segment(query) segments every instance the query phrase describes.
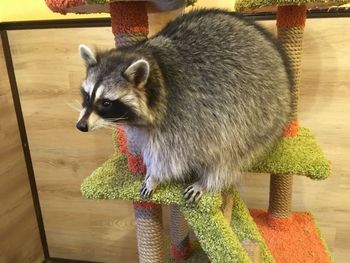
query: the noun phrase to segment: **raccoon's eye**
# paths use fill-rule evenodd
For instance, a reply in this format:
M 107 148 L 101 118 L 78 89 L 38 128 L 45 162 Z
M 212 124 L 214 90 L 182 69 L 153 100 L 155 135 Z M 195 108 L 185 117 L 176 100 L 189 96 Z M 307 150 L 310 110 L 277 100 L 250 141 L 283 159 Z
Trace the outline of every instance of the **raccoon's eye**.
M 82 90 L 82 95 L 84 102 L 88 102 L 90 98 L 88 93 Z
M 112 103 L 110 100 L 106 99 L 102 100 L 102 106 L 106 108 L 110 107 Z

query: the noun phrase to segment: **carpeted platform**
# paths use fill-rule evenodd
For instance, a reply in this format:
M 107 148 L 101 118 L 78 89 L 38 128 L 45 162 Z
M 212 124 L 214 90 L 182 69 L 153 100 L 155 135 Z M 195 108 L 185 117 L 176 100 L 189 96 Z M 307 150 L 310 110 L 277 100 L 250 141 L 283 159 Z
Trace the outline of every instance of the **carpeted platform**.
M 255 164 L 251 170 L 252 172 L 263 173 L 273 173 L 286 175 L 290 174 L 297 175 L 302 175 L 314 180 L 322 180 L 328 178 L 331 172 L 331 167 L 316 139 L 309 129 L 301 127 L 295 137 L 282 137 L 279 143 L 265 156 Z
M 336 6 L 347 3 L 349 1 L 345 0 L 258 0 L 260 1 L 252 0 L 236 0 L 235 5 L 235 10 L 239 12 L 246 12 L 253 11 L 259 9 L 263 7 L 275 7 L 279 5 L 281 6 L 286 5 L 298 5 L 307 4 L 309 8 L 310 7 Z
M 239 243 L 245 240 L 254 240 L 258 242 L 260 249 L 262 262 L 274 262 L 273 257 L 277 257 L 277 262 L 291 262 L 284 260 L 294 253 L 298 253 L 297 262 L 330 262 L 329 257 L 317 231 L 311 216 L 305 217 L 293 214 L 293 222 L 289 222 L 291 232 L 280 230 L 288 227 L 284 219 L 280 222 L 270 220 L 268 223 L 277 223 L 278 227 L 268 229 L 265 212 L 251 212 L 255 217 L 253 221 L 247 208 L 235 190 L 233 192 L 232 232 L 226 224 L 225 220 L 219 209 L 221 205 L 221 195 L 209 193 L 204 195 L 196 208 L 186 206 L 182 197 L 183 184 L 170 184 L 160 185 L 150 199 L 151 202 L 163 204 L 178 204 L 187 221 L 193 228 L 203 247 L 215 262 L 221 262 L 225 259 L 246 259 L 246 256 Z M 293 137 L 284 137 L 274 150 L 257 165 L 264 168 L 281 167 L 285 169 L 295 169 L 291 164 L 295 162 L 299 163 L 296 169 L 304 169 L 304 175 L 316 179 L 325 179 L 330 173 L 329 165 L 312 134 L 306 128 L 301 128 L 297 136 Z M 139 191 L 143 177 L 129 172 L 127 159 L 124 154 L 116 153 L 84 181 L 81 188 L 83 196 L 92 199 L 117 199 L 135 201 L 141 201 Z M 185 262 L 202 262 L 203 254 L 198 252 Z M 279 158 L 282 150 L 287 157 Z M 265 241 L 265 237 L 269 242 L 269 247 Z M 118 140 L 114 140 L 115 144 L 116 149 Z M 316 170 L 312 167 L 321 167 Z M 300 252 L 294 247 L 299 247 Z M 269 251 L 275 250 L 275 254 Z M 319 165 L 324 162 L 324 166 Z M 275 242 L 279 240 L 284 242 Z
M 250 209 L 250 212 L 261 233 L 264 238 L 267 245 L 276 262 L 277 263 L 328 263 L 332 262 L 326 245 L 320 234 L 320 232 L 311 214 L 307 212 L 293 212 L 289 219 L 271 219 L 266 211 L 254 209 Z
M 321 236 L 318 228 L 311 214 L 307 212 L 293 212 L 289 220 L 282 219 L 280 222 L 271 222 L 266 211 L 255 209 L 249 209 L 250 213 L 260 232 L 264 239 L 266 244 L 276 263 L 331 263 L 332 260 L 325 243 Z M 193 250 L 193 253 L 190 258 L 181 262 L 186 263 L 198 263 L 207 262 L 208 258 L 198 244 L 195 244 L 196 249 Z M 176 262 L 168 254 L 167 262 L 172 263 Z M 269 223 L 276 223 L 276 227 L 269 226 Z M 263 255 L 263 262 L 268 262 L 264 257 Z M 271 258 L 269 262 L 274 262 Z
M 274 262 L 273 256 L 277 262 L 318 262 L 322 263 L 331 262 L 327 249 L 322 240 L 312 217 L 309 213 L 293 213 L 290 220 L 269 219 L 266 212 L 258 210 L 251 209 L 250 213 L 236 191 L 233 191 L 233 209 L 231 226 L 234 234 L 227 229 L 223 227 L 224 218 L 217 209 L 221 204 L 220 196 L 213 194 L 206 194 L 200 202 L 197 208 L 186 207 L 181 195 L 184 186 L 177 184 L 161 185 L 151 198 L 152 202 L 167 204 L 178 204 L 188 221 L 195 229 L 197 235 L 206 249 L 218 262 L 228 256 L 233 257 L 241 253 L 237 250 L 238 241 L 249 240 L 256 240 L 260 245 L 262 262 Z M 121 199 L 138 201 L 140 199 L 138 190 L 141 184 L 142 178 L 131 174 L 127 169 L 127 161 L 125 156 L 116 153 L 112 158 L 94 172 L 90 177 L 86 178 L 82 186 L 82 192 L 85 197 L 95 199 Z M 186 262 L 202 262 L 206 256 L 201 251 L 196 251 Z M 232 255 L 226 250 L 216 253 L 223 244 L 230 248 Z

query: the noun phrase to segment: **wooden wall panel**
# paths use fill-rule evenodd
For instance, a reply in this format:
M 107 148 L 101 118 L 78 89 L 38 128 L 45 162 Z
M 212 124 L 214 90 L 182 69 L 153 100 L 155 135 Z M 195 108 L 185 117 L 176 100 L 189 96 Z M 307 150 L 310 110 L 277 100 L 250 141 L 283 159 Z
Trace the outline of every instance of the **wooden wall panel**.
M 114 201 L 97 201 L 85 200 L 80 196 L 79 187 L 82 180 L 97 166 L 105 160 L 112 151 L 110 131 L 101 131 L 87 134 L 79 133 L 74 127 L 77 114 L 65 104 L 79 98 L 79 86 L 84 74 L 83 66 L 77 54 L 77 45 L 81 43 L 94 44 L 100 47 L 112 47 L 114 43 L 110 30 L 106 28 L 92 28 L 90 29 L 63 29 L 20 31 L 11 32 L 10 38 L 29 141 L 42 205 L 44 221 L 51 255 L 57 257 L 71 258 L 112 262 L 137 262 L 136 245 L 131 205 L 126 202 Z M 349 216 L 350 208 L 347 199 L 350 193 L 350 177 L 345 176 L 350 172 L 349 156 L 350 152 L 350 135 L 349 131 L 350 117 L 350 84 L 348 75 L 350 64 L 349 41 L 350 18 L 341 19 L 316 19 L 308 20 L 305 35 L 300 113 L 301 122 L 310 128 L 316 134 L 328 157 L 333 163 L 334 174 L 328 181 L 316 182 L 300 177 L 295 177 L 293 208 L 297 210 L 308 210 L 313 212 L 337 262 L 346 262 L 350 254 Z M 266 208 L 268 197 L 268 175 L 247 175 L 242 188 L 242 195 L 249 206 Z M 275 21 L 265 21 L 263 25 L 273 30 Z
M 80 192 L 80 185 L 83 179 L 102 163 L 113 153 L 112 138 L 112 130 L 102 130 L 91 133 L 81 133 L 75 127 L 75 123 L 78 117 L 78 112 L 70 108 L 69 103 L 78 106 L 77 99 L 80 103 L 80 84 L 85 75 L 84 66 L 78 54 L 78 45 L 82 43 L 94 44 L 100 47 L 112 47 L 114 43 L 111 31 L 105 28 L 97 29 L 60 29 L 16 31 L 9 34 L 23 111 L 35 174 L 37 179 L 38 189 L 42 207 L 43 216 L 49 247 L 50 256 L 65 258 L 109 262 L 115 262 L 116 257 L 121 262 L 136 262 L 137 258 L 133 215 L 130 203 L 117 201 L 93 201 L 82 198 Z
M 0 42 L 0 145 L 0 263 L 16 263 L 29 262 L 38 263 L 43 261 L 44 257 L 33 203 L 21 141 L 18 128 L 16 115 L 11 93 L 11 91 L 7 76 L 6 64 L 5 64 L 1 41 Z

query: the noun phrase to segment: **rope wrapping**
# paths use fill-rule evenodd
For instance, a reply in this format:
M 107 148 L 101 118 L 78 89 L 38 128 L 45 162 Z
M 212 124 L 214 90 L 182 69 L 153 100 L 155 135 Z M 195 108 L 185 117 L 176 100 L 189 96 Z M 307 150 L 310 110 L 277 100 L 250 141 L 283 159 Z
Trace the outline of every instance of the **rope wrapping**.
M 300 85 L 301 67 L 302 42 L 303 34 L 303 28 L 299 27 L 292 27 L 290 28 L 278 28 L 278 37 L 282 46 L 289 58 L 290 64 L 293 74 L 292 99 L 292 107 L 291 120 L 298 120 L 298 106 Z
M 161 263 L 165 262 L 164 246 L 164 242 L 162 232 L 162 210 L 161 205 L 157 204 L 143 202 L 134 202 L 134 208 L 136 224 L 137 242 L 138 246 L 139 260 L 140 263 Z M 145 203 L 148 205 L 143 205 Z
M 300 85 L 301 67 L 302 41 L 306 18 L 306 10 L 307 10 L 305 5 L 290 5 L 286 6 L 278 6 L 277 13 L 277 33 L 279 41 L 282 47 L 289 59 L 291 70 L 293 75 L 292 98 L 292 105 L 291 120 L 295 122 L 298 118 L 298 106 Z
M 170 254 L 173 259 L 177 261 L 187 259 L 191 254 L 191 246 L 189 236 L 189 227 L 180 210 L 177 205 L 170 205 L 170 238 L 171 242 L 170 247 Z
M 292 102 L 291 121 L 282 135 L 292 137 L 297 135 L 299 128 L 298 121 L 298 106 L 300 85 L 301 67 L 302 43 L 306 17 L 306 5 L 290 5 L 288 6 L 278 6 L 277 13 L 277 26 L 278 38 L 281 44 L 281 45 L 289 59 L 291 70 L 293 75 L 292 98 Z M 282 218 L 288 218 L 291 209 L 292 195 L 292 189 L 293 175 L 270 174 L 270 189 L 269 206 L 268 210 L 271 216 L 271 217 Z
M 271 216 L 281 218 L 287 218 L 291 210 L 292 192 L 293 175 L 289 175 L 271 174 L 270 179 L 270 189 L 269 206 L 268 210 Z

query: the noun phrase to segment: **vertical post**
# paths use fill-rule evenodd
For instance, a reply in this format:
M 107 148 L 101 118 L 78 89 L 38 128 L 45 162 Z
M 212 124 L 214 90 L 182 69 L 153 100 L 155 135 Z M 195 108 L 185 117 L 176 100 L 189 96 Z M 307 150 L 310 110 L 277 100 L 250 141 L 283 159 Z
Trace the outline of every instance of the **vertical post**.
M 162 212 L 161 205 L 147 202 L 134 202 L 134 208 L 136 223 L 136 228 L 138 245 L 139 259 L 139 263 L 165 262 L 164 245 L 162 230 Z M 112 31 L 115 37 L 115 43 L 117 47 L 130 45 L 140 40 L 147 38 L 148 30 L 148 18 L 145 2 L 114 2 L 110 4 L 110 8 L 112 27 Z M 128 159 L 128 167 L 131 172 L 135 173 L 144 174 L 146 171 L 135 136 L 123 128 L 120 125 L 117 129 L 118 142 L 120 143 L 119 150 L 127 155 Z
M 291 120 L 297 121 L 298 115 L 298 106 L 300 85 L 301 67 L 302 41 L 306 18 L 306 10 L 307 10 L 305 5 L 290 5 L 286 6 L 279 6 L 277 13 L 277 26 L 278 38 L 283 48 L 289 59 L 290 64 L 293 76 L 292 97 L 292 113 Z
M 162 212 L 161 205 L 145 202 L 134 202 L 134 208 L 136 224 L 136 229 L 138 246 L 139 260 L 140 263 L 161 263 L 165 262 L 164 243 L 162 231 Z
M 277 20 L 278 38 L 285 52 L 288 57 L 293 77 L 292 96 L 292 107 L 291 120 L 282 135 L 286 137 L 293 137 L 297 135 L 299 127 L 298 122 L 298 107 L 300 83 L 302 45 L 302 41 L 306 18 L 306 5 L 289 5 L 287 6 L 279 6 L 277 13 Z M 292 175 L 271 174 L 270 179 L 270 188 L 269 213 L 272 218 L 288 218 L 291 209 L 292 193 L 292 185 L 293 179 Z
M 191 246 L 189 236 L 189 227 L 180 210 L 177 205 L 170 205 L 170 242 L 171 240 L 170 249 L 170 254 L 172 258 L 176 261 L 180 261 L 185 260 L 191 255 Z
M 269 207 L 268 209 L 269 213 L 272 217 L 283 218 L 287 218 L 291 210 L 292 192 L 293 175 L 289 175 L 271 174 L 270 179 L 270 188 Z

